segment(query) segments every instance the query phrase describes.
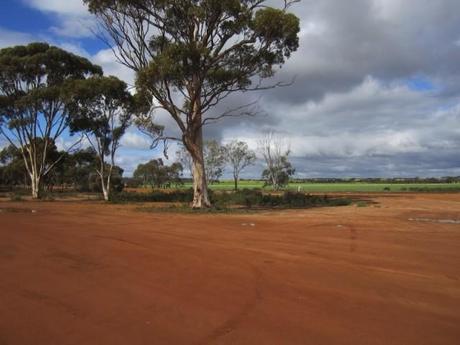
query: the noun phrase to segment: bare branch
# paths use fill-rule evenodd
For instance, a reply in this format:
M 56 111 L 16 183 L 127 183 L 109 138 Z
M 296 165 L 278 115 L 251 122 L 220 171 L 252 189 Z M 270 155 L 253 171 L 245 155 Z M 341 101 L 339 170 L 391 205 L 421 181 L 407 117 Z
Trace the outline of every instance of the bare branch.
M 258 106 L 258 100 L 257 100 L 250 103 L 240 106 L 229 109 L 219 115 L 213 117 L 209 117 L 205 118 L 202 122 L 202 126 L 219 121 L 220 120 L 227 117 L 243 117 L 247 116 L 252 117 L 256 116 L 262 112 Z

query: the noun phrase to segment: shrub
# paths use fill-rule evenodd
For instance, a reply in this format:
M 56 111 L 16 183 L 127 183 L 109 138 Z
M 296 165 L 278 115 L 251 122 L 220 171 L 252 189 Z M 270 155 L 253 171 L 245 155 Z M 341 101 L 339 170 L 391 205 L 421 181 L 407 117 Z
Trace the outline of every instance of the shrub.
M 187 190 L 180 190 L 168 192 L 154 191 L 150 193 L 123 192 L 117 193 L 111 193 L 110 201 L 115 203 L 138 202 L 191 202 L 193 199 L 193 192 L 192 188 Z
M 311 195 L 299 192 L 286 191 L 282 194 L 265 194 L 260 191 L 245 189 L 235 192 L 213 193 L 211 199 L 213 203 L 220 206 L 233 205 L 243 206 L 247 208 L 258 207 L 275 207 L 298 208 L 302 208 L 318 206 L 337 206 L 348 205 L 352 202 L 347 199 L 340 198 L 340 199 L 323 196 Z
M 209 194 L 214 210 L 224 210 L 232 206 L 240 206 L 248 209 L 273 207 L 284 208 L 305 208 L 319 206 L 343 206 L 352 204 L 349 199 L 339 198 L 331 198 L 327 196 L 322 196 L 312 195 L 296 192 L 287 191 L 282 194 L 274 194 L 264 193 L 256 190 L 244 189 L 236 192 L 214 192 L 210 190 Z M 190 203 L 193 199 L 193 189 L 181 190 L 168 192 L 156 191 L 149 193 L 124 192 L 118 193 L 114 193 L 111 197 L 111 202 L 117 203 L 136 202 L 171 202 Z
M 10 201 L 16 202 L 21 201 L 23 201 L 24 200 L 21 194 L 16 193 L 12 193 L 10 196 Z
M 363 201 L 359 201 L 356 203 L 357 207 L 365 207 L 369 206 L 367 204 L 367 202 Z

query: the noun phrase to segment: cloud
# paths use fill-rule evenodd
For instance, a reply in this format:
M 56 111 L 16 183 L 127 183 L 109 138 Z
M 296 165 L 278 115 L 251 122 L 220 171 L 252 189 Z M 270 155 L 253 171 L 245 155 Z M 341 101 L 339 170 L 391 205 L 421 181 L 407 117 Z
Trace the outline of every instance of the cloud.
M 262 114 L 256 117 L 228 119 L 206 127 L 205 138 L 218 138 L 224 143 L 233 139 L 246 140 L 253 149 L 264 131 L 271 129 L 290 139 L 293 161 L 299 176 L 344 176 L 437 175 L 460 174 L 460 50 L 460 24 L 458 17 L 460 2 L 453 0 L 439 0 L 425 1 L 422 6 L 419 0 L 320 0 L 303 0 L 291 8 L 301 19 L 300 48 L 277 74 L 271 82 L 296 80 L 293 86 L 256 93 L 236 94 L 211 112 L 213 116 L 226 109 L 259 99 Z M 133 85 L 134 73 L 117 62 L 110 49 L 103 49 L 90 56 L 78 37 L 89 36 L 92 20 L 81 1 L 35 0 L 23 0 L 32 7 L 53 15 L 57 23 L 49 31 L 61 45 L 72 51 L 84 54 L 103 67 L 107 75 L 115 75 Z M 139 160 L 151 158 L 161 152 L 144 151 L 148 140 L 132 129 L 124 140 L 122 159 L 131 172 Z M 27 42 L 31 40 L 31 34 L 11 32 L 0 29 L 0 46 Z M 177 126 L 166 114 L 158 114 L 158 121 L 167 125 L 168 134 L 177 135 Z M 260 176 L 260 162 L 245 173 Z
M 56 23 L 56 25 L 49 28 L 50 32 L 60 37 L 75 38 L 92 37 L 96 22 L 94 18 L 89 14 L 87 7 L 82 0 L 22 0 L 26 5 L 42 12 L 50 14 Z
M 303 103 L 286 103 L 264 97 L 263 106 L 270 114 L 271 124 L 266 125 L 261 117 L 252 124 L 236 122 L 229 123 L 222 132 L 222 141 L 226 142 L 236 138 L 247 141 L 252 149 L 256 149 L 261 127 L 270 128 L 289 140 L 292 154 L 299 176 L 315 176 L 320 173 L 329 176 L 341 176 L 365 174 L 390 175 L 395 172 L 396 166 L 400 166 L 398 173 L 405 175 L 416 175 L 443 174 L 442 170 L 426 170 L 422 171 L 416 164 L 424 156 L 429 157 L 434 167 L 448 166 L 442 163 L 448 156 L 450 160 L 460 146 L 460 103 L 446 108 L 443 97 L 435 92 L 417 91 L 402 82 L 387 83 L 368 76 L 362 83 L 345 92 L 335 92 L 326 94 L 322 99 L 316 100 L 305 99 Z M 436 154 L 442 151 L 451 152 L 449 156 Z M 375 169 L 370 170 L 366 164 L 370 161 Z M 450 173 L 457 171 L 452 167 L 448 167 Z M 402 161 L 415 158 L 414 162 Z M 460 159 L 453 159 L 457 164 Z
M 13 31 L 0 27 L 0 48 L 17 45 L 30 43 L 30 42 L 34 41 L 34 35 L 28 33 L 22 32 Z
M 151 142 L 150 141 L 147 137 L 139 133 L 132 130 L 133 131 L 129 131 L 122 137 L 121 141 L 121 145 L 126 148 L 133 149 L 146 150 L 150 149 Z
M 97 64 L 103 67 L 105 75 L 112 75 L 117 77 L 125 81 L 129 86 L 134 86 L 135 74 L 132 70 L 121 64 L 118 61 L 112 50 L 108 48 L 109 49 L 103 49 L 99 51 L 92 57 L 92 61 Z
M 66 1 L 58 0 L 23 0 L 25 4 L 29 5 L 31 7 L 35 8 L 44 12 L 50 12 L 59 14 L 72 15 L 78 15 L 82 16 L 87 15 L 87 7 L 84 5 L 82 0 L 64 0 Z
M 460 10 L 460 2 L 444 0 L 431 1 L 422 7 L 417 0 L 400 1 L 392 0 L 353 0 L 342 2 L 331 0 L 316 1 L 305 0 L 292 8 L 301 18 L 302 29 L 299 49 L 276 76 L 275 81 L 288 81 L 295 77 L 295 85 L 261 93 L 261 106 L 267 115 L 255 118 L 237 119 L 222 122 L 221 126 L 212 126 L 207 132 L 225 142 L 234 138 L 246 140 L 254 148 L 262 131 L 271 129 L 290 139 L 293 158 L 299 175 L 376 175 L 398 173 L 408 175 L 440 175 L 459 171 L 459 159 L 453 159 L 460 146 L 460 48 L 457 43 L 460 37 L 460 25 L 455 14 Z

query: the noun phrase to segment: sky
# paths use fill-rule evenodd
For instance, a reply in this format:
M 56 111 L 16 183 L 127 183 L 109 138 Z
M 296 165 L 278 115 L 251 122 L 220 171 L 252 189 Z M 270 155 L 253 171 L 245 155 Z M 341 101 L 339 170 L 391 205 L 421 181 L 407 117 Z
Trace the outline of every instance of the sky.
M 274 131 L 287 140 L 291 149 L 291 160 L 296 169 L 296 177 L 403 177 L 460 176 L 460 19 L 460 0 L 304 0 L 289 9 L 301 19 L 300 47 L 276 75 L 273 81 L 295 81 L 292 85 L 262 92 L 239 94 L 220 107 L 230 107 L 257 99 L 260 112 L 256 117 L 228 119 L 205 128 L 205 138 L 215 139 L 224 144 L 235 139 L 246 141 L 252 149 L 257 150 L 257 141 L 267 131 Z M 102 66 L 106 75 L 115 75 L 132 85 L 135 77 L 132 72 L 118 63 L 109 48 L 93 34 L 94 19 L 80 0 L 0 0 L 0 48 L 37 41 L 45 41 L 85 57 Z M 149 139 L 131 127 L 123 140 L 117 162 L 129 177 L 138 164 L 162 156 L 162 150 L 150 150 Z M 245 171 L 243 177 L 259 178 L 263 163 L 259 161 L 256 165 Z M 163 114 L 158 117 L 172 134 L 176 132 L 175 124 Z M 67 147 L 72 139 L 65 135 L 59 142 L 60 147 Z M 170 157 L 174 156 L 175 145 L 171 145 Z M 269 0 L 275 5 L 283 1 Z

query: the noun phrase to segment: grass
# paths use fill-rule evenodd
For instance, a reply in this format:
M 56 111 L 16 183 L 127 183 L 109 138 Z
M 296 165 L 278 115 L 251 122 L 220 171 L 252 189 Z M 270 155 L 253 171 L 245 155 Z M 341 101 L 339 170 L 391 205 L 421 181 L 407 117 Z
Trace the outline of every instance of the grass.
M 286 189 L 296 191 L 300 188 L 301 192 L 312 193 L 354 192 L 460 192 L 460 183 L 374 183 L 350 182 L 348 183 L 290 183 Z M 226 180 L 210 185 L 210 189 L 215 190 L 233 190 L 233 181 Z M 254 189 L 263 189 L 263 181 L 240 181 L 239 188 Z M 187 183 L 182 188 L 191 188 L 191 184 Z M 270 190 L 270 188 L 265 188 L 266 190 Z

